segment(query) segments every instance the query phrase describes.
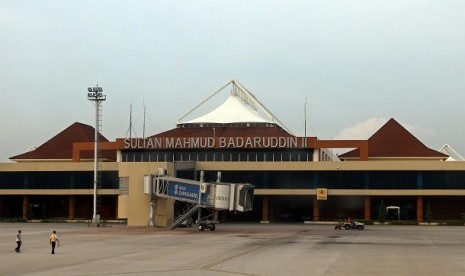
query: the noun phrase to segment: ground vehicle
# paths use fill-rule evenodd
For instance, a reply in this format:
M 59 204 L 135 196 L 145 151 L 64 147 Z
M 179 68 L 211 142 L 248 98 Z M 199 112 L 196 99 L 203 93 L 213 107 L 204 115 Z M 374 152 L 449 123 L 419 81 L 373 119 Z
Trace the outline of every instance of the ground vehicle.
M 204 231 L 206 229 L 210 229 L 211 231 L 215 231 L 215 227 L 216 228 L 214 223 L 200 223 L 198 227 L 199 229 L 199 231 Z
M 359 222 L 355 221 L 353 221 L 349 223 L 349 222 L 344 223 L 344 227 L 346 230 L 355 229 L 361 230 L 364 229 L 365 226 L 364 223 Z

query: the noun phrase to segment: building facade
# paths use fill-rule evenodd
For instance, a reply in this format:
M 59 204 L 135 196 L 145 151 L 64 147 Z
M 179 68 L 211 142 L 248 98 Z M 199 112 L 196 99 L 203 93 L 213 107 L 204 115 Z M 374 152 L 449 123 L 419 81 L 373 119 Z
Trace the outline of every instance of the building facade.
M 102 136 L 101 176 L 98 192 L 98 209 L 103 219 L 126 219 L 129 225 L 139 226 L 148 224 L 150 213 L 150 198 L 144 191 L 144 175 L 154 174 L 158 168 L 166 168 L 170 175 L 182 178 L 198 180 L 202 171 L 206 181 L 216 181 L 217 172 L 221 172 L 222 181 L 236 183 L 252 183 L 255 187 L 254 211 L 240 214 L 220 213 L 220 219 L 227 221 L 254 221 L 271 222 L 278 221 L 335 220 L 345 216 L 369 220 L 377 219 L 382 199 L 385 206 L 397 206 L 399 211 L 395 218 L 423 222 L 426 208 L 430 206 L 435 220 L 459 220 L 465 211 L 465 161 L 449 162 L 446 154 L 430 149 L 392 118 L 368 140 L 321 140 L 315 137 L 298 137 L 290 133 L 280 121 L 237 81 L 232 81 L 230 94 L 224 104 L 203 116 L 187 121 L 179 120 L 176 128 L 145 138 L 107 140 Z M 90 219 L 92 215 L 93 155 L 93 128 L 83 124 L 75 123 L 33 151 L 11 157 L 12 163 L 0 164 L 0 218 L 44 219 L 49 218 Z M 183 204 L 167 199 L 159 199 L 156 210 L 156 222 L 158 226 L 167 226 Z M 336 157 L 329 148 L 350 148 L 349 152 Z

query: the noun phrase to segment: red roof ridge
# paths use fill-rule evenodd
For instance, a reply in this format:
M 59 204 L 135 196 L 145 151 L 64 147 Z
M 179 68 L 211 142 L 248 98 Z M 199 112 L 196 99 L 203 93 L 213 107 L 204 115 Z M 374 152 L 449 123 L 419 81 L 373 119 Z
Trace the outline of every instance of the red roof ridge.
M 448 157 L 447 155 L 429 148 L 399 123 L 394 119 L 392 118 L 368 139 L 368 158 L 433 158 L 444 159 Z M 359 156 L 359 150 L 355 149 L 339 156 L 340 159 L 352 159 Z
M 78 122 L 75 122 L 65 129 L 35 149 L 9 158 L 12 160 L 53 160 L 72 160 L 72 151 L 73 143 L 78 142 L 93 142 L 95 135 L 95 128 L 89 125 Z M 108 141 L 103 135 L 99 134 L 99 141 L 108 142 Z M 89 158 L 91 158 L 92 154 L 86 153 L 90 156 L 83 156 Z

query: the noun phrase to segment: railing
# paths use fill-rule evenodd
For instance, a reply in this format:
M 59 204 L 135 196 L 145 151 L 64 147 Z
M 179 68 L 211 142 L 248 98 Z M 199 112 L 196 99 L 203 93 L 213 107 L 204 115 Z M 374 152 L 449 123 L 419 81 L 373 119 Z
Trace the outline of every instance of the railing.
M 181 211 L 174 221 L 168 228 L 171 230 L 175 229 L 176 228 L 187 219 L 191 216 L 192 216 L 194 212 L 198 210 L 200 207 L 199 205 L 195 204 L 189 204 Z

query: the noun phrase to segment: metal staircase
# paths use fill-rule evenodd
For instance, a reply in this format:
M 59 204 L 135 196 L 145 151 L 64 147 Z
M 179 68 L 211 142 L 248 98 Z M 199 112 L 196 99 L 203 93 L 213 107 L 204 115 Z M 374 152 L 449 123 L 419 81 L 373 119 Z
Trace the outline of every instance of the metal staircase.
M 196 211 L 198 211 L 201 206 L 197 204 L 188 204 L 180 213 L 176 218 L 172 224 L 168 227 L 171 231 L 172 230 L 176 228 L 180 225 L 187 219 L 193 215 Z

